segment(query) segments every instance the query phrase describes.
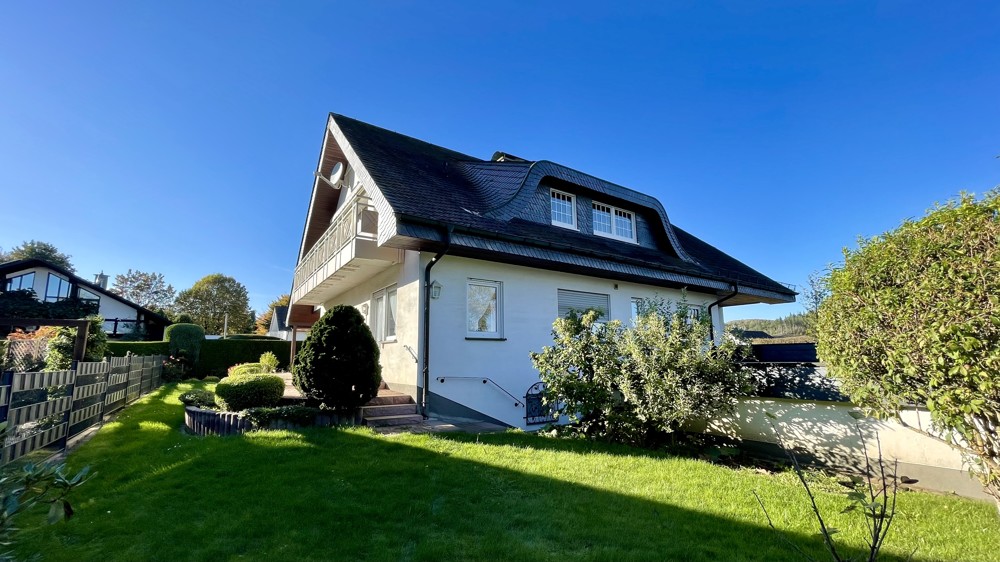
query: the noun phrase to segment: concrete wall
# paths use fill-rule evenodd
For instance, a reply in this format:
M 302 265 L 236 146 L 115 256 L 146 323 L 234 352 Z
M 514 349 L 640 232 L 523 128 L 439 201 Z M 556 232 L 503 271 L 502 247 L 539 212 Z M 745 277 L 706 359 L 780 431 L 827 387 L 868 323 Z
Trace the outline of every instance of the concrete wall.
M 521 402 L 528 387 L 538 381 L 538 374 L 532 365 L 529 354 L 552 344 L 551 327 L 557 316 L 557 289 L 565 289 L 610 295 L 610 318 L 628 322 L 631 315 L 631 299 L 657 296 L 676 301 L 681 299 L 681 292 L 676 290 L 450 256 L 446 256 L 433 268 L 431 278 L 442 285 L 441 297 L 431 302 L 430 392 L 443 404 L 456 403 L 512 426 L 525 428 L 523 406 L 515 406 L 512 398 L 491 384 L 482 384 L 482 377 L 491 379 Z M 466 339 L 466 285 L 469 278 L 502 282 L 502 307 L 503 341 Z M 706 306 L 717 298 L 713 294 L 687 293 L 688 304 Z M 424 253 L 420 263 L 425 264 L 431 256 Z M 438 377 L 445 377 L 445 382 L 439 382 Z
M 742 399 L 733 415 L 691 425 L 689 429 L 742 440 L 751 448 L 760 444 L 775 444 L 777 440 L 765 412 L 769 412 L 777 417 L 774 422 L 786 445 L 802 451 L 823 462 L 839 466 L 862 466 L 865 448 L 857 434 L 854 418 L 848 413 L 856 409 L 851 403 L 811 401 L 788 399 Z M 881 443 L 883 459 L 899 462 L 899 475 L 917 479 L 917 486 L 973 497 L 986 498 L 981 485 L 966 472 L 961 454 L 944 443 L 906 428 L 896 422 L 866 419 L 861 422 L 869 456 L 875 460 L 878 456 L 878 446 L 875 439 L 876 433 Z M 912 409 L 902 413 L 902 417 L 907 424 L 929 430 L 931 416 L 925 411 Z

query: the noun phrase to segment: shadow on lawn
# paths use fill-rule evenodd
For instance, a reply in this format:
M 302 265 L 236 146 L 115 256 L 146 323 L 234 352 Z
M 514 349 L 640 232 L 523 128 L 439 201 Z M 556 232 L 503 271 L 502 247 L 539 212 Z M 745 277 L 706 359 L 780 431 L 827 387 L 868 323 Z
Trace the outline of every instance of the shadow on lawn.
M 92 491 L 93 503 L 81 506 L 79 517 L 69 525 L 37 530 L 37 545 L 54 540 L 64 547 L 51 553 L 53 560 L 108 560 L 107 552 L 116 552 L 117 559 L 380 560 L 528 560 L 537 561 L 592 560 L 776 561 L 801 559 L 767 527 L 557 479 L 486 464 L 408 443 L 409 438 L 389 438 L 355 430 L 318 429 L 258 433 L 226 438 L 185 436 L 175 431 L 146 433 L 142 441 L 135 437 L 151 424 L 175 423 L 182 418 L 180 407 L 160 401 L 171 392 L 166 386 L 145 405 L 137 405 L 118 430 L 98 442 L 101 456 L 122 452 L 118 465 L 109 461 L 102 474 L 110 488 Z M 481 446 L 510 445 L 582 453 L 589 451 L 636 456 L 637 450 L 509 433 L 479 436 Z M 818 537 L 786 533 L 786 537 L 819 561 L 828 559 Z M 434 436 L 454 445 L 476 443 L 476 435 L 453 434 Z M 844 549 L 843 554 L 856 557 L 861 551 Z M 97 448 L 81 457 L 95 459 Z M 136 536 L 136 529 L 156 529 Z

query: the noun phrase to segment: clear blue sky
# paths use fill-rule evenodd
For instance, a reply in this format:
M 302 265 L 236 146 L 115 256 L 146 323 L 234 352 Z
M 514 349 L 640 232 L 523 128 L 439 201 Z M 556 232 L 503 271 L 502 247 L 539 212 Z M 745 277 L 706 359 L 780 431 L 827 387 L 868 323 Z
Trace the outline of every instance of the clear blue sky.
M 214 271 L 230 275 L 247 285 L 255 310 L 289 289 L 327 112 L 335 111 L 480 157 L 502 150 L 532 159 L 548 159 L 657 196 L 674 222 L 775 279 L 804 286 L 808 274 L 838 260 L 858 236 L 876 235 L 964 190 L 982 193 L 1000 181 L 1000 4 L 881 2 L 670 2 L 619 7 L 618 3 L 374 2 L 86 2 L 7 2 L 0 16 L 0 247 L 7 249 L 27 239 L 45 240 L 71 255 L 81 275 L 130 269 L 162 272 L 179 291 Z M 798 304 L 728 308 L 727 318 L 776 317 L 801 310 Z

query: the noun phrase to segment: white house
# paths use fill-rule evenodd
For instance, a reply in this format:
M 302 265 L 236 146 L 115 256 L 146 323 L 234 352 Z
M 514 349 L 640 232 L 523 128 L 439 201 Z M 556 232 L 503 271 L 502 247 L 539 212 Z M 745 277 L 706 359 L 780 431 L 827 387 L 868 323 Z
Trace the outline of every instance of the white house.
M 148 340 L 162 340 L 164 328 L 170 323 L 167 318 L 110 292 L 107 288 L 107 276 L 99 274 L 93 284 L 62 267 L 44 260 L 34 258 L 0 263 L 0 291 L 32 290 L 38 299 L 44 302 L 55 302 L 71 298 L 97 303 L 100 315 L 105 319 L 104 329 L 113 338 L 132 333 L 136 326 L 142 326 Z
M 288 312 L 288 306 L 276 306 L 272 313 L 267 336 L 276 337 L 286 341 L 290 341 L 292 337 L 292 331 L 286 323 Z M 298 341 L 303 341 L 307 336 L 307 331 L 300 332 L 296 331 L 295 336 Z
M 609 318 L 629 320 L 637 299 L 656 296 L 679 301 L 684 290 L 688 304 L 711 316 L 717 338 L 721 338 L 724 307 L 744 304 L 793 302 L 796 293 L 672 224 L 663 206 L 655 198 L 548 161 L 528 161 L 499 151 L 489 160 L 479 159 L 333 113 L 327 123 L 300 246 L 287 321 L 295 330 L 308 327 L 324 310 L 341 303 L 361 310 L 380 345 L 384 379 L 390 388 L 412 395 L 426 414 L 488 420 L 526 429 L 539 420 L 527 415 L 538 404 L 525 396 L 538 379 L 528 354 L 551 343 L 551 322 L 571 309 L 600 308 Z

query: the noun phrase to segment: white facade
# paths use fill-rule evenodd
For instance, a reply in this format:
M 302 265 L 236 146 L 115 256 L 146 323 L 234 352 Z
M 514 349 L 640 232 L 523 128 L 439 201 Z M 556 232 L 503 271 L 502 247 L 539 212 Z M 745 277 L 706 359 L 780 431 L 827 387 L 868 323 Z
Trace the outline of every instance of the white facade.
M 58 272 L 45 267 L 34 267 L 7 274 L 7 280 L 11 281 L 23 275 L 33 274 L 33 282 L 30 287 L 17 285 L 13 287 L 23 289 L 32 288 L 39 300 L 45 301 L 48 296 L 52 299 L 68 296 L 68 289 L 60 291 L 63 282 L 68 286 L 71 280 L 64 275 Z M 82 286 L 79 289 L 81 299 L 99 298 L 99 314 L 106 319 L 137 319 L 140 314 L 134 305 L 129 304 L 112 295 L 105 292 L 98 292 Z
M 631 319 L 633 299 L 657 297 L 678 303 L 684 297 L 680 290 L 631 283 L 445 255 L 431 270 L 431 281 L 441 286 L 439 299 L 431 299 L 429 385 L 430 405 L 456 404 L 469 409 L 467 416 L 486 416 L 512 426 L 530 429 L 525 423 L 524 394 L 539 379 L 528 354 L 552 343 L 551 325 L 558 316 L 557 294 L 560 289 L 607 295 L 610 302 L 609 318 L 627 322 Z M 376 293 L 395 286 L 397 302 L 395 336 L 380 343 L 383 378 L 391 388 L 412 394 L 419 401 L 418 387 L 423 385 L 420 360 L 423 302 L 422 275 L 433 254 L 407 251 L 403 261 L 324 303 L 324 309 L 340 304 L 355 305 L 372 325 Z M 467 325 L 468 287 L 470 283 L 496 282 L 500 292 L 497 319 L 499 334 L 486 338 L 470 337 Z M 718 298 L 714 295 L 687 292 L 687 304 L 705 308 Z M 713 307 L 714 326 L 722 326 L 722 313 Z M 449 410 L 461 417 L 461 408 Z

